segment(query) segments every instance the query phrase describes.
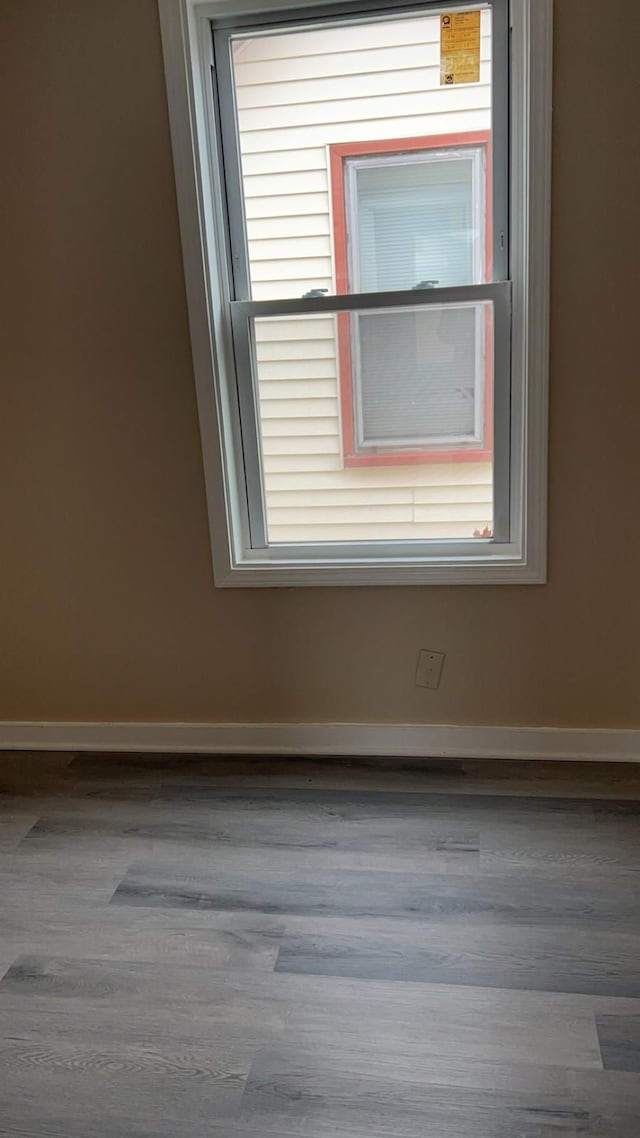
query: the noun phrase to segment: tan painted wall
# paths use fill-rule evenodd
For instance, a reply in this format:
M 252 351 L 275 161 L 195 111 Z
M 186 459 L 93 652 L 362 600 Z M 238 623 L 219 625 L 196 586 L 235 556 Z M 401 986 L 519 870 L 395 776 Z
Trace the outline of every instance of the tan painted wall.
M 215 591 L 212 582 L 157 19 L 153 0 L 4 0 L 0 7 L 3 93 L 2 169 L 9 186 L 3 211 L 2 384 L 0 628 L 0 716 L 7 719 L 340 720 L 640 726 L 640 528 L 637 520 L 640 389 L 637 345 L 640 154 L 636 142 L 640 96 L 636 52 L 640 22 L 638 0 L 620 0 L 610 20 L 597 0 L 557 0 L 553 224 L 550 579 L 548 587 Z M 423 644 L 449 653 L 442 689 L 435 694 L 412 687 L 415 652 Z

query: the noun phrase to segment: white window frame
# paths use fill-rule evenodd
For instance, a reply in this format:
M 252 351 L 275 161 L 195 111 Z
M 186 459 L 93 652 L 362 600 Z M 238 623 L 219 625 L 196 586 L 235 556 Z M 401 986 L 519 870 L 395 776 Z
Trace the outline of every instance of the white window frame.
M 462 148 L 452 145 L 447 147 L 403 152 L 388 152 L 345 159 L 346 192 L 345 196 L 347 231 L 350 235 L 348 272 L 351 292 L 361 292 L 360 255 L 355 236 L 358 226 L 360 205 L 357 188 L 357 171 L 363 169 L 377 169 L 387 166 L 412 166 L 418 164 L 472 161 L 473 214 L 476 221 L 473 242 L 473 284 L 480 284 L 485 278 L 486 233 L 483 228 L 486 223 L 484 148 L 480 145 L 469 145 Z M 469 303 L 459 307 L 474 307 L 476 311 L 476 333 L 474 391 L 474 431 L 465 435 L 433 435 L 390 438 L 364 437 L 364 406 L 360 349 L 360 338 L 358 334 L 359 314 L 351 314 L 353 354 L 352 388 L 354 395 L 354 415 L 358 454 L 400 454 L 402 450 L 419 451 L 450 449 L 480 448 L 484 445 L 485 429 L 485 389 L 486 385 L 485 320 L 482 307 Z
M 513 378 L 508 429 L 510 449 L 508 537 L 452 542 L 403 543 L 401 551 L 386 543 L 333 546 L 252 548 L 247 503 L 248 486 L 237 461 L 243 447 L 234 385 L 228 382 L 234 367 L 229 312 L 228 244 L 225 230 L 221 175 L 214 140 L 217 127 L 211 92 L 211 19 L 302 7 L 300 0 L 158 0 L 194 367 L 202 443 L 215 579 L 217 586 L 296 586 L 426 584 L 538 584 L 546 581 L 547 442 L 552 33 L 553 0 L 510 0 L 511 75 L 510 136 L 511 368 Z M 312 302 L 312 311 L 349 310 L 349 297 L 326 297 Z M 478 291 L 497 306 L 504 303 L 504 285 L 487 285 Z M 464 299 L 456 290 L 438 290 L 443 302 Z M 493 526 L 497 535 L 504 532 L 505 518 L 496 517 Z M 310 14 L 317 5 L 307 0 Z

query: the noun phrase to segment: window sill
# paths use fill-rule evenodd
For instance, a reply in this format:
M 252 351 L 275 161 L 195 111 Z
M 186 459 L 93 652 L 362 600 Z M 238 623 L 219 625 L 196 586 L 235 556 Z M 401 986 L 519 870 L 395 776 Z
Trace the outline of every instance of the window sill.
M 223 566 L 216 556 L 216 586 L 221 587 L 286 587 L 436 585 L 502 585 L 546 584 L 546 563 L 543 557 L 526 559 L 512 547 L 478 539 L 474 544 L 482 547 L 473 555 L 455 557 L 449 556 L 416 557 L 378 556 L 352 558 L 331 556 L 301 559 L 287 554 L 281 549 L 277 558 L 252 554 Z

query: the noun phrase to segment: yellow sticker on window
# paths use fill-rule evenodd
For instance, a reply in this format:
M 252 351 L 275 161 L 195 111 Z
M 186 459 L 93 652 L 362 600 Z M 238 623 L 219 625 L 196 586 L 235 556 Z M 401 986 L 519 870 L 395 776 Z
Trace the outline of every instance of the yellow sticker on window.
M 452 13 L 441 16 L 440 84 L 445 85 L 480 82 L 480 28 L 481 12 L 477 11 Z

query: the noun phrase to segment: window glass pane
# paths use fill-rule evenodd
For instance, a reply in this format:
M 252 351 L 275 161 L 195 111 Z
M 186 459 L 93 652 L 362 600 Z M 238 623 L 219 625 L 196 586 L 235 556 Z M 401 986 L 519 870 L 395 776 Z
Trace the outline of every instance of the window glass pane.
M 492 324 L 492 306 L 488 304 L 389 311 L 370 310 L 347 314 L 259 318 L 253 321 L 257 399 L 268 540 L 273 543 L 290 543 L 388 540 L 465 539 L 491 535 L 493 523 L 493 461 L 485 405 L 486 383 L 491 381 L 485 358 L 479 387 L 473 388 L 479 329 Z M 366 374 L 367 407 L 358 407 L 353 383 L 338 389 L 337 371 L 354 344 L 354 327 L 357 335 L 355 352 Z M 382 433 L 381 446 L 366 455 L 358 454 L 356 437 L 363 412 L 367 430 Z M 377 363 L 384 340 L 386 355 L 378 373 L 387 378 L 379 404 L 376 395 Z M 397 452 L 388 454 L 388 431 L 397 432 Z M 479 432 L 484 445 L 470 441 L 473 431 Z
M 316 289 L 331 293 L 396 287 L 413 288 L 423 280 L 436 279 L 441 283 L 476 283 L 489 278 L 486 242 L 490 207 L 485 159 L 491 137 L 491 10 L 482 8 L 480 82 L 440 84 L 440 13 L 370 18 L 356 22 L 233 36 L 232 73 L 236 105 L 252 297 L 257 300 L 299 297 Z M 349 168 L 358 161 L 357 190 L 349 185 Z M 349 245 L 362 249 L 362 262 L 347 253 Z M 361 206 L 358 235 L 353 228 L 358 202 Z

